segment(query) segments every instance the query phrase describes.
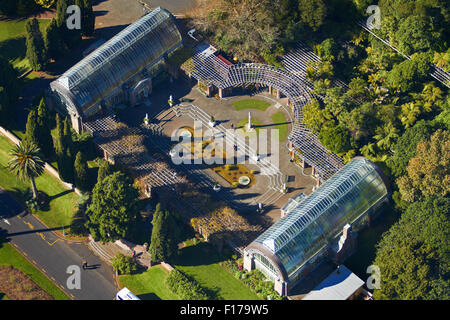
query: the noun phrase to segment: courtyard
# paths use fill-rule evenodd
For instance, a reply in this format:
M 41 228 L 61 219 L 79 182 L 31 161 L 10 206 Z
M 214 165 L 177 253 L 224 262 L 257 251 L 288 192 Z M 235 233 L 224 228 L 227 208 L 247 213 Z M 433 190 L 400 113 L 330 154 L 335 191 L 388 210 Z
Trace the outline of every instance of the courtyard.
M 259 203 L 263 203 L 264 215 L 273 222 L 279 219 L 281 206 L 290 198 L 301 192 L 309 194 L 315 184 L 315 179 L 311 177 L 311 168 L 303 169 L 290 160 L 287 143 L 287 133 L 291 130 L 292 115 L 286 106 L 286 99 L 277 99 L 264 91 L 254 92 L 237 88 L 236 95 L 222 99 L 208 98 L 187 79 L 168 81 L 154 88 L 148 99 L 136 107 L 126 109 L 117 113 L 117 118 L 130 127 L 141 127 L 146 116 L 151 126 L 157 126 L 160 132 L 157 137 L 149 132 L 146 146 L 151 154 L 162 153 L 171 167 L 186 172 L 188 176 L 197 181 L 201 179 L 209 183 L 197 185 L 215 197 L 224 200 L 248 218 L 254 216 Z M 236 147 L 236 157 L 245 150 L 248 154 L 240 157 L 245 160 L 243 164 L 248 172 L 254 173 L 254 180 L 248 188 L 237 188 L 217 172 L 219 165 L 193 164 L 172 165 L 169 153 L 172 147 L 178 143 L 171 138 L 173 134 L 183 128 L 194 128 L 194 118 L 203 119 L 202 128 L 205 133 L 212 128 L 206 123 L 212 116 L 217 124 L 213 129 L 218 134 L 234 127 L 237 135 L 242 135 L 236 140 L 246 143 Z M 258 150 L 261 161 L 251 161 L 247 148 L 248 140 L 244 136 L 259 135 L 259 129 L 267 129 L 268 146 L 264 153 Z M 250 111 L 252 115 L 252 124 L 255 130 L 249 134 L 245 132 L 245 122 Z M 270 139 L 273 128 L 280 131 L 273 150 Z M 171 95 L 174 100 L 174 107 L 168 106 L 168 99 Z M 219 183 L 221 190 L 214 193 L 212 186 Z M 270 167 L 270 172 L 261 175 L 264 166 Z M 287 193 L 280 192 L 286 182 Z M 197 112 L 197 116 L 192 116 L 192 111 Z

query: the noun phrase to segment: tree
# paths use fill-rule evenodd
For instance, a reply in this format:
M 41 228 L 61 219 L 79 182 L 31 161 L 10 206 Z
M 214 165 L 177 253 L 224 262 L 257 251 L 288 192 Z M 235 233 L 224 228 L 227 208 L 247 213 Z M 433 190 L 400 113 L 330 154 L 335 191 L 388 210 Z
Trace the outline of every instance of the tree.
M 433 58 L 433 63 L 436 64 L 437 67 L 444 69 L 445 72 L 448 72 L 450 69 L 450 50 L 449 50 L 446 52 L 438 53 L 440 52 L 435 52 Z
M 323 0 L 299 0 L 299 9 L 301 18 L 304 23 L 310 27 L 313 31 L 317 31 L 321 27 L 324 22 L 325 18 L 327 14 L 327 8 Z
M 35 146 L 39 146 L 39 130 L 37 122 L 37 114 L 36 110 L 30 110 L 29 114 L 28 115 L 26 126 L 25 139 L 23 140 L 26 140 L 31 143 L 37 145 Z
M 450 132 L 439 129 L 431 136 L 430 140 L 426 140 L 418 144 L 415 157 L 411 158 L 406 169 L 407 174 L 401 177 L 397 181 L 400 192 L 404 201 L 412 202 L 423 199 L 424 197 L 436 195 L 441 196 L 447 196 L 450 191 Z
M 117 253 L 116 255 L 111 261 L 114 272 L 115 271 L 122 275 L 127 274 L 131 274 L 137 271 L 138 267 L 131 257 L 123 255 L 122 253 Z
M 138 197 L 138 191 L 133 187 L 132 182 L 126 175 L 120 172 L 115 172 L 96 184 L 92 193 L 92 200 L 86 211 L 88 219 L 87 226 L 94 238 L 94 239 L 104 241 L 113 241 L 130 236 L 135 227 L 136 222 L 140 215 Z
M 99 166 L 98 174 L 97 178 L 97 182 L 98 182 L 102 181 L 105 177 L 113 173 L 113 170 L 109 162 L 105 160 L 103 160 Z
M 45 99 L 42 97 L 39 104 L 37 108 L 37 114 L 38 136 L 38 145 L 42 151 L 42 152 L 48 159 L 53 153 L 53 149 L 54 149 L 52 136 L 51 135 L 51 117 L 50 112 L 45 102 Z
M 81 12 L 82 12 L 81 20 L 82 26 L 82 34 L 86 36 L 92 36 L 94 32 L 95 24 L 95 17 L 92 6 L 92 1 L 90 0 L 82 0 Z
M 55 152 L 57 157 L 58 169 L 61 179 L 67 182 L 73 182 L 73 161 L 70 150 L 67 145 L 69 138 L 66 134 L 68 130 L 68 125 L 66 120 L 64 124 L 64 128 L 58 113 L 56 116 L 56 129 L 55 148 Z
M 153 226 L 149 251 L 151 256 L 152 261 L 157 262 L 167 261 L 171 262 L 178 253 L 178 246 L 179 234 L 177 226 L 177 220 L 175 216 L 172 212 L 166 210 L 162 210 L 160 204 L 157 205 L 152 222 Z
M 410 55 L 417 52 L 422 51 L 426 51 L 430 49 L 431 45 L 431 31 L 429 28 L 429 24 L 424 18 L 414 15 L 410 15 L 405 19 L 401 21 L 397 32 L 395 33 L 396 39 L 398 42 L 398 47 L 399 51 L 407 55 Z
M 66 17 L 67 13 L 66 13 L 68 5 L 68 0 L 57 0 L 56 15 L 56 19 L 58 28 L 60 28 L 65 24 L 67 16 Z
M 376 257 L 373 264 L 379 266 L 381 272 L 380 279 L 380 289 L 374 291 L 374 299 L 399 299 L 410 300 L 423 299 L 427 300 L 436 299 L 448 300 L 450 296 L 449 267 L 450 263 L 449 256 L 449 237 L 450 223 L 448 216 L 450 209 L 450 198 L 427 198 L 423 201 L 411 204 L 398 222 L 391 227 L 389 231 L 385 233 L 377 246 Z
M 377 133 L 373 138 L 377 141 L 377 145 L 380 149 L 385 150 L 390 150 L 393 144 L 398 137 L 399 130 L 390 122 L 387 122 L 383 127 L 377 128 Z
M 50 23 L 46 28 L 45 36 L 44 38 L 45 42 L 45 46 L 47 53 L 47 58 L 56 60 L 65 50 L 64 43 L 61 35 L 60 28 L 58 27 L 56 19 L 52 19 Z
M 0 56 L 0 124 L 5 125 L 9 124 L 13 108 L 16 104 L 18 100 L 20 90 L 20 86 L 17 79 L 18 75 L 17 72 L 8 60 L 5 59 Z
M 310 129 L 313 133 L 317 133 L 321 130 L 324 125 L 332 119 L 332 116 L 328 110 L 321 109 L 319 101 L 314 99 L 312 102 L 304 106 L 302 110 L 303 116 L 302 120 L 306 127 Z
M 321 43 L 319 47 L 320 49 L 320 57 L 328 60 L 333 58 L 337 56 L 338 52 L 338 47 L 334 39 L 332 38 L 327 38 Z
M 89 186 L 88 167 L 83 155 L 81 152 L 78 152 L 75 159 L 74 166 L 74 178 L 75 186 L 79 188 L 79 189 L 83 191 L 87 191 L 89 190 Z
M 49 8 L 55 4 L 56 0 L 34 0 L 36 4 L 37 4 L 44 8 Z
M 350 135 L 347 129 L 339 125 L 337 126 L 332 126 L 328 128 L 323 128 L 319 135 L 319 139 L 324 146 L 331 151 L 338 154 L 345 153 L 350 150 L 351 146 L 350 145 Z
M 391 171 L 394 176 L 398 177 L 406 174 L 406 168 L 410 159 L 415 156 L 418 143 L 424 140 L 429 139 L 431 135 L 433 130 L 433 126 L 428 122 L 422 120 L 418 122 L 413 126 L 405 130 L 405 131 L 399 138 L 393 148 L 393 156 L 387 160 L 387 164 Z
M 408 102 L 410 103 L 406 103 L 401 106 L 401 112 L 400 119 L 403 125 L 407 128 L 411 127 L 417 120 L 421 113 L 421 110 L 419 106 L 414 102 Z
M 12 157 L 8 164 L 9 170 L 15 174 L 19 179 L 24 180 L 29 179 L 31 183 L 33 195 L 34 198 L 37 199 L 38 195 L 37 189 L 35 183 L 35 178 L 39 176 L 43 173 L 45 164 L 41 157 L 39 147 L 35 144 L 27 140 L 24 140 L 18 145 L 13 148 L 10 153 Z
M 35 18 L 27 21 L 26 26 L 26 42 L 27 50 L 26 55 L 31 67 L 35 71 L 39 71 L 45 68 L 46 62 L 46 53 L 44 41 L 40 30 L 38 20 Z
M 390 85 L 394 87 L 398 87 L 402 92 L 407 92 L 412 90 L 418 87 L 418 85 L 423 78 L 426 77 L 429 67 L 423 64 L 425 62 L 413 60 L 407 60 L 396 65 L 394 67 L 389 73 L 387 77 L 387 81 Z

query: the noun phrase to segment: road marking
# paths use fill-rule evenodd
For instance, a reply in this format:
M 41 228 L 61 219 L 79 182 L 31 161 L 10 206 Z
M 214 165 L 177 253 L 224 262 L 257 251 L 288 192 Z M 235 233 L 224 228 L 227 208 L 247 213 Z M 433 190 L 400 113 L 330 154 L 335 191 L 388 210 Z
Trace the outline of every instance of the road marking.
M 37 264 L 36 261 L 32 259 L 33 263 L 36 264 Z
M 52 246 L 61 239 L 58 239 L 56 240 L 55 241 L 51 243 L 47 241 L 47 243 L 51 246 Z
M 34 226 L 30 223 L 23 220 L 23 222 L 27 225 L 28 225 L 29 228 L 33 230 L 34 228 Z
M 52 276 L 51 275 L 51 279 L 55 281 L 56 281 L 54 277 Z
M 41 268 L 44 273 L 47 273 L 45 269 L 43 268 Z
M 41 238 L 45 241 L 46 241 L 45 236 L 40 232 L 37 234 L 40 235 Z
M 27 253 L 25 252 L 22 253 L 26 256 L 27 256 Z

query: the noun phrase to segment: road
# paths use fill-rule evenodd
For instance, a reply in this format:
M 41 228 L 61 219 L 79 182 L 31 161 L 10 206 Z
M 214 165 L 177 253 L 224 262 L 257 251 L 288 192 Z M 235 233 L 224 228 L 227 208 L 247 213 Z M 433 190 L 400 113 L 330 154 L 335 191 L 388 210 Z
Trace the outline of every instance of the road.
M 94 255 L 84 243 L 71 243 L 61 239 L 33 216 L 24 212 L 23 207 L 7 192 L 0 188 L 0 228 L 7 230 L 7 239 L 12 244 L 61 288 L 73 299 L 82 300 L 112 300 L 117 291 L 111 267 Z M 80 266 L 80 289 L 68 289 L 66 280 L 72 275 L 66 272 L 70 265 Z M 81 269 L 81 263 L 85 258 L 91 268 L 87 270 Z

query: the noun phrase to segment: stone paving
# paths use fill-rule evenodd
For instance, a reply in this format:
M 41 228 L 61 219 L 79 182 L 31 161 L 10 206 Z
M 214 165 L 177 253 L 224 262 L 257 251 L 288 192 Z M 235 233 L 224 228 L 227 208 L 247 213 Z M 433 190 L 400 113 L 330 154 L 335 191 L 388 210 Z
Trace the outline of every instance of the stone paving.
M 290 113 L 288 109 L 283 107 L 286 103 L 283 99 L 277 100 L 267 94 L 260 93 L 255 97 L 245 95 L 230 97 L 223 99 L 207 98 L 194 86 L 189 85 L 186 81 L 179 80 L 164 86 L 155 87 L 149 99 L 150 103 L 140 105 L 119 115 L 121 120 L 132 126 L 136 126 L 141 124 L 146 114 L 151 118 L 153 123 L 160 127 L 165 138 L 160 140 L 170 141 L 170 137 L 174 131 L 184 126 L 193 126 L 193 119 L 188 116 L 177 117 L 167 102 L 171 94 L 177 102 L 183 105 L 195 105 L 205 114 L 214 116 L 220 127 L 228 130 L 233 122 L 236 126 L 239 121 L 247 117 L 249 111 L 269 129 L 273 123 L 271 115 L 281 110 L 285 115 L 286 119 L 290 119 Z M 281 179 L 278 185 L 286 181 L 286 175 L 289 176 L 288 187 L 290 191 L 286 194 L 277 191 L 262 201 L 267 203 L 265 215 L 273 220 L 278 220 L 280 216 L 280 209 L 288 199 L 302 192 L 309 194 L 315 184 L 315 180 L 310 176 L 311 172 L 310 167 L 304 170 L 290 161 L 287 146 L 287 140 L 279 143 L 279 168 Z M 255 205 L 258 198 L 268 193 L 269 180 L 267 176 L 257 175 L 255 183 L 250 189 L 233 189 L 234 201 Z M 231 104 L 235 100 L 253 98 L 268 100 L 272 104 L 266 111 L 252 110 L 246 110 L 236 111 Z M 205 167 L 185 165 L 187 171 L 193 170 L 193 174 L 203 175 L 204 179 L 216 181 L 226 188 L 228 183 L 211 170 Z M 253 164 L 246 164 L 249 168 L 257 171 L 258 167 Z M 167 153 L 170 147 L 160 145 L 161 150 L 165 148 Z

